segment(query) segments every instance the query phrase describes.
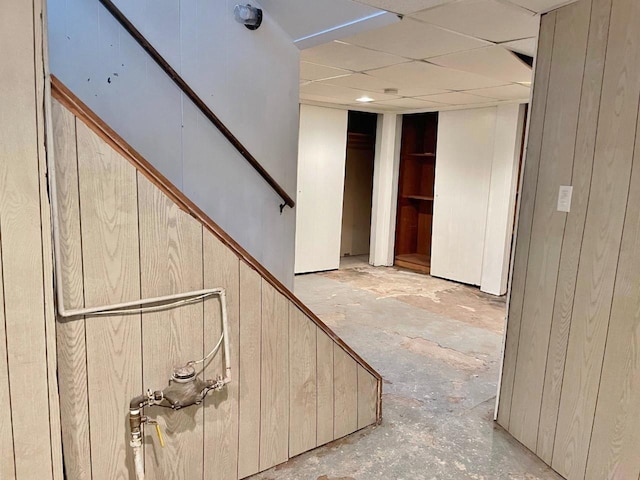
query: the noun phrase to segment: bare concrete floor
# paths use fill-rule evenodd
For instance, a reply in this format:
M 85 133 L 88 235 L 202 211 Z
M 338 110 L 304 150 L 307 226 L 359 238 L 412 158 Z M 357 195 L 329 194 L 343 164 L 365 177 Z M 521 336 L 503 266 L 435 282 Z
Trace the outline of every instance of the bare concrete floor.
M 380 426 L 370 427 L 329 445 L 295 458 L 285 464 L 253 477 L 262 480 L 359 480 L 382 479 L 405 480 L 460 479 L 561 479 L 491 420 L 493 416 L 505 311 L 504 299 L 484 294 L 477 289 L 394 268 L 371 268 L 361 256 L 344 260 L 340 271 L 297 276 L 295 293 L 384 377 L 383 421 Z

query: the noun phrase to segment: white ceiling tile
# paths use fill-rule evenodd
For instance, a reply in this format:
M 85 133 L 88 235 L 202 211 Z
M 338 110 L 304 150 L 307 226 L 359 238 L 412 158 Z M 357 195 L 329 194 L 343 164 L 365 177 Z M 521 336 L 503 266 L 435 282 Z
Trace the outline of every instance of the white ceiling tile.
M 497 42 L 501 42 L 537 36 L 539 19 L 532 14 L 520 8 L 493 0 L 465 0 L 465 1 L 448 4 L 432 9 L 411 15 L 423 21 L 476 37 Z
M 351 72 L 347 70 L 335 68 L 303 61 L 300 64 L 300 79 L 309 81 L 325 79 L 345 75 L 349 75 Z
M 323 0 L 319 2 L 315 0 L 259 0 L 261 6 L 293 40 L 327 30 L 333 27 L 358 20 L 376 13 L 377 10 L 368 6 L 354 2 L 342 0 Z
M 430 8 L 454 1 L 455 0 L 374 0 L 356 0 L 357 2 L 391 12 L 402 14 L 407 14 Z
M 571 1 L 567 0 L 508 0 L 512 3 L 520 6 L 537 13 L 547 11 L 551 9 L 560 7 L 566 4 L 575 2 L 576 0 Z
M 537 49 L 537 38 L 531 38 L 525 39 L 502 43 L 500 45 L 508 49 L 531 57 L 535 57 Z
M 382 28 L 369 31 L 350 37 L 344 38 L 344 42 L 404 57 L 415 59 L 420 59 L 488 46 L 488 42 L 450 32 L 435 26 L 426 24 L 407 17 L 402 21 Z
M 440 103 L 425 100 L 414 98 L 399 98 L 397 99 L 380 101 L 369 104 L 373 107 L 379 105 L 388 107 L 410 109 L 421 109 L 443 107 L 444 105 Z
M 323 83 L 353 88 L 358 88 L 373 92 L 383 93 L 386 88 L 397 88 L 399 95 L 408 97 L 441 93 L 445 93 L 447 90 L 426 86 L 416 85 L 412 87 L 405 87 L 394 82 L 376 77 L 366 74 L 354 74 L 352 75 L 330 79 L 323 81 Z
M 380 52 L 369 50 L 356 46 L 336 41 L 301 51 L 301 59 L 304 61 L 322 65 L 356 71 L 368 70 L 405 62 L 406 60 L 400 57 Z
M 440 103 L 454 105 L 461 105 L 485 103 L 491 102 L 493 99 L 472 95 L 467 93 L 457 92 L 419 97 L 420 99 Z
M 368 96 L 376 100 L 384 100 L 398 98 L 398 95 L 390 95 L 382 93 L 371 92 L 363 89 L 353 89 L 334 85 L 330 85 L 319 82 L 315 82 L 305 85 L 300 88 L 300 95 L 312 95 L 336 98 L 346 100 L 350 103 L 355 103 L 357 98 L 364 96 Z
M 513 53 L 499 46 L 493 46 L 466 52 L 457 53 L 430 59 L 429 62 L 445 67 L 502 80 L 505 82 L 524 82 L 531 81 L 532 73 L 532 69 L 521 60 Z
M 511 84 L 502 86 L 489 88 L 472 90 L 466 93 L 480 96 L 484 96 L 501 100 L 516 100 L 520 99 L 524 100 L 528 100 L 530 96 L 530 88 L 520 85 Z
M 432 88 L 446 90 L 465 90 L 477 88 L 484 88 L 502 85 L 504 81 L 494 79 L 457 70 L 441 67 L 423 62 L 411 62 L 371 71 L 366 73 L 375 77 L 390 81 L 407 89 Z M 413 93 L 408 96 L 417 95 Z M 404 91 L 402 95 L 407 95 Z

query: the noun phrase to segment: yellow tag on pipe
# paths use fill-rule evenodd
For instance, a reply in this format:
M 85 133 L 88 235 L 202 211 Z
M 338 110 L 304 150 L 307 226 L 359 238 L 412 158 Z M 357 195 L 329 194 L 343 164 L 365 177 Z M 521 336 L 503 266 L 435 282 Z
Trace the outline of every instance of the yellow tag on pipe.
M 156 423 L 155 426 L 156 431 L 159 441 L 161 447 L 164 448 L 165 446 L 165 444 L 162 432 L 160 425 Z

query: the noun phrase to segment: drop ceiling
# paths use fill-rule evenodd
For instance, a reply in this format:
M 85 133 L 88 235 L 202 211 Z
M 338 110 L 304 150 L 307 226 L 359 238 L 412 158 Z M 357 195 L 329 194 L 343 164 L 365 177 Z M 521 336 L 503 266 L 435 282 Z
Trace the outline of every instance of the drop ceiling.
M 430 111 L 473 106 L 491 105 L 503 102 L 525 102 L 529 101 L 532 68 L 513 52 L 533 57 L 536 49 L 539 13 L 570 2 L 552 0 L 357 0 L 362 4 L 400 14 L 403 20 L 366 31 L 354 32 L 324 44 L 301 50 L 301 103 L 328 105 L 358 110 L 384 112 Z M 365 103 L 356 101 L 362 97 L 374 100 Z

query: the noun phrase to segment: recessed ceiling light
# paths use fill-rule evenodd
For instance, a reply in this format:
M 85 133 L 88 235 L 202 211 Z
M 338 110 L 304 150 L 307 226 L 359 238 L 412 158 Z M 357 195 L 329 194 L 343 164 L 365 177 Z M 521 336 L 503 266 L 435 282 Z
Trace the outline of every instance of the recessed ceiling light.
M 364 103 L 373 102 L 374 100 L 374 99 L 365 95 L 362 96 L 356 99 L 356 101 Z

